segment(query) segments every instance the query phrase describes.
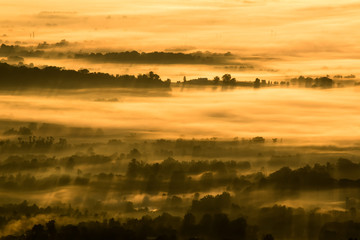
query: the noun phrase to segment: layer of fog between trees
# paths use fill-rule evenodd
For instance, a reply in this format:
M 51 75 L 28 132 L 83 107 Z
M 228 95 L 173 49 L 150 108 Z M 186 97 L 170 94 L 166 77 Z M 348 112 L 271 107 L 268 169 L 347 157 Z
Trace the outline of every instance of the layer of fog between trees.
M 360 206 L 359 193 L 359 146 L 310 145 L 300 146 L 287 144 L 285 139 L 256 137 L 227 140 L 209 139 L 140 139 L 134 136 L 104 140 L 99 130 L 86 130 L 92 137 L 92 141 L 86 141 L 84 130 L 72 129 L 65 138 L 35 135 L 52 125 L 9 123 L 3 122 L 3 138 L 0 142 L 0 190 L 2 194 L 0 225 L 3 239 L 8 239 L 7 235 L 15 235 L 10 239 L 96 239 L 101 236 L 106 236 L 110 239 L 143 239 L 149 237 L 157 237 L 163 239 L 186 239 L 194 237 L 204 239 L 343 239 L 359 237 L 357 212 Z

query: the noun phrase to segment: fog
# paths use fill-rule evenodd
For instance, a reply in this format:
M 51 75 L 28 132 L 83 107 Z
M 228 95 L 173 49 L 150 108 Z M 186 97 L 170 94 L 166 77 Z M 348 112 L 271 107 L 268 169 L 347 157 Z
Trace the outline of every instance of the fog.
M 102 136 L 91 136 L 93 143 L 77 142 L 69 134 L 67 142 L 61 144 L 47 139 L 45 143 L 40 138 L 27 140 L 22 135 L 20 140 L 12 140 L 1 142 L 0 183 L 1 195 L 0 210 L 2 214 L 1 229 L 1 236 L 31 234 L 38 231 L 35 225 L 43 224 L 49 232 L 48 222 L 55 219 L 57 233 L 62 234 L 64 226 L 79 226 L 117 220 L 127 229 L 132 221 L 141 221 L 137 224 L 143 225 L 144 218 L 152 221 L 166 214 L 180 219 L 178 223 L 170 226 L 182 237 L 187 234 L 207 236 L 206 231 L 199 229 L 194 232 L 187 233 L 187 227 L 182 227 L 189 215 L 195 219 L 193 225 L 201 224 L 206 214 L 218 219 L 220 213 L 230 221 L 237 221 L 243 218 L 250 239 L 256 239 L 270 233 L 278 239 L 317 239 L 332 221 L 340 221 L 347 226 L 347 221 L 359 221 L 356 211 L 359 207 L 358 175 L 360 170 L 360 147 L 298 146 L 282 142 L 274 142 L 268 139 L 263 142 L 253 139 L 222 141 L 214 139 L 190 140 L 145 140 L 135 138 L 104 141 Z M 34 134 L 40 133 L 44 127 L 40 124 L 38 126 L 30 125 Z M 155 234 L 164 234 L 163 229 L 158 232 L 146 232 L 151 236 Z M 231 229 L 217 234 L 234 234 Z M 252 226 L 257 226 L 254 232 L 250 231 Z M 349 160 L 336 156 L 348 156 Z M 77 234 L 75 230 L 67 234 Z M 21 126 L 25 123 L 13 123 Z M 103 224 L 99 229 L 107 228 Z M 269 219 L 277 219 L 272 223 Z M 337 155 L 332 153 L 336 149 Z
M 359 183 L 360 163 L 360 140 L 356 133 L 359 129 L 358 103 L 360 89 L 353 80 L 345 86 L 345 79 L 334 81 L 330 78 L 312 79 L 310 88 L 305 77 L 301 77 L 277 84 L 259 80 L 243 85 L 239 82 L 227 83 L 225 78 L 218 82 L 206 80 L 204 85 L 192 84 L 190 80 L 177 83 L 161 81 L 159 76 L 152 72 L 137 76 L 116 76 L 84 70 L 65 70 L 55 67 L 36 68 L 19 65 L 13 66 L 1 63 L 3 77 L 12 81 L 1 81 L 4 87 L 0 94 L 0 195 L 0 238 L 5 239 L 13 235 L 15 239 L 42 234 L 48 239 L 77 237 L 88 240 L 90 231 L 99 240 L 111 231 L 111 239 L 131 238 L 140 239 L 165 235 L 169 238 L 185 239 L 197 236 L 207 239 L 222 239 L 224 235 L 232 239 L 326 239 L 327 231 L 335 231 L 338 237 L 358 237 L 357 223 L 360 219 L 356 213 L 360 207 Z M 209 231 L 204 225 L 213 224 L 214 230 Z M 356 230 L 344 233 L 343 228 Z M 148 225 L 148 230 L 138 230 Z M 57 79 L 56 84 L 48 79 Z
M 309 139 L 326 142 L 337 140 L 355 138 L 354 131 L 358 131 L 360 119 L 358 114 L 359 88 L 340 88 L 324 90 L 289 88 L 269 88 L 261 89 L 243 88 L 231 89 L 211 88 L 203 89 L 175 87 L 167 95 L 152 95 L 141 91 L 132 96 L 120 89 L 66 91 L 60 90 L 49 92 L 26 94 L 4 94 L 0 95 L 1 119 L 7 119 L 25 121 L 57 123 L 66 125 L 99 128 L 115 128 L 134 133 L 138 133 L 151 138 L 205 138 L 216 137 L 225 138 L 262 136 L 272 138 Z M 115 99 L 115 101 L 105 101 L 108 99 Z
M 3 0 L 0 10 L 0 240 L 55 240 L 146 239 L 183 240 L 187 239 L 216 240 L 220 239 L 265 240 L 339 240 L 360 239 L 360 122 L 359 105 L 360 99 L 358 29 L 360 4 L 353 0 L 337 2 L 302 0 L 191 0 L 137 0 L 47 1 Z
M 243 220 L 245 224 L 235 229 L 247 228 L 247 239 L 260 239 L 270 234 L 277 239 L 322 239 L 326 230 L 334 227 L 332 222 L 339 222 L 345 225 L 336 230 L 339 236 L 358 236 L 342 234 L 340 229 L 352 226 L 350 221 L 360 221 L 356 212 L 360 205 L 358 186 L 360 166 L 360 140 L 354 132 L 360 129 L 357 104 L 359 88 L 353 87 L 324 89 L 289 87 L 268 87 L 260 88 L 221 86 L 190 87 L 182 84 L 173 84 L 171 90 L 133 88 L 123 89 L 37 89 L 1 91 L 0 106 L 2 110 L 0 152 L 0 188 L 2 197 L 0 203 L 2 237 L 10 235 L 34 234 L 39 223 L 47 232 L 51 230 L 51 220 L 55 220 L 57 234 L 65 234 L 66 225 L 75 228 L 95 222 L 117 221 L 126 229 L 133 229 L 130 221 L 144 221 L 144 215 L 150 221 L 160 221 L 165 213 L 174 218 L 172 228 L 180 237 L 195 236 L 209 237 L 201 225 L 209 215 L 216 219 L 222 216 L 228 219 L 230 225 Z M 195 230 L 184 226 L 189 217 L 194 218 Z M 236 236 L 240 233 L 230 229 L 216 234 Z M 158 233 L 146 232 L 149 236 L 165 233 L 160 229 Z M 107 229 L 106 224 L 98 229 Z M 268 219 L 277 220 L 271 224 Z
M 201 1 L 120 1 L 93 1 L 89 3 L 65 1 L 61 3 L 39 0 L 34 4 L 29 4 L 26 0 L 4 1 L 1 11 L 0 39 L 11 44 L 17 42 L 32 46 L 46 41 L 52 44 L 64 39 L 76 44 L 70 47 L 77 50 L 112 51 L 134 50 L 146 52 L 172 50 L 194 51 L 231 52 L 243 58 L 259 58 L 256 62 L 265 73 L 276 71 L 281 75 L 291 74 L 325 74 L 348 73 L 359 74 L 358 68 L 359 60 L 356 41 L 359 37 L 357 17 L 359 5 L 356 1 L 348 0 L 339 2 L 317 1 L 267 1 L 263 0 L 249 1 Z

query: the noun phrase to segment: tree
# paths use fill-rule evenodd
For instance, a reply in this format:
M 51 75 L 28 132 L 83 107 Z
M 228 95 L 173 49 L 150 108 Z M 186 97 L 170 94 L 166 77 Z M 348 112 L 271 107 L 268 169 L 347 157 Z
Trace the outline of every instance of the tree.
M 196 232 L 196 221 L 195 216 L 191 213 L 187 213 L 184 217 L 181 229 L 183 234 L 186 236 L 194 236 Z
M 263 240 L 274 240 L 273 236 L 270 234 L 266 234 L 263 238 Z
M 169 184 L 169 194 L 173 194 L 182 193 L 184 192 L 186 188 L 185 181 L 185 175 L 184 171 L 180 170 L 181 171 L 174 171 L 171 176 Z
M 150 79 L 151 80 L 155 80 L 156 81 L 161 80 L 159 75 L 154 73 L 155 72 L 150 71 L 148 75 Z
M 168 78 L 165 82 L 166 85 L 169 86 L 171 85 L 171 80 Z
M 232 79 L 230 74 L 224 74 L 222 77 L 223 84 L 226 85 L 230 84 L 231 80 Z
M 49 235 L 53 238 L 56 234 L 55 221 L 56 220 L 52 220 L 47 223 L 46 224 L 47 231 Z
M 259 88 L 261 84 L 261 82 L 259 78 L 255 78 L 257 79 L 254 81 L 254 88 Z

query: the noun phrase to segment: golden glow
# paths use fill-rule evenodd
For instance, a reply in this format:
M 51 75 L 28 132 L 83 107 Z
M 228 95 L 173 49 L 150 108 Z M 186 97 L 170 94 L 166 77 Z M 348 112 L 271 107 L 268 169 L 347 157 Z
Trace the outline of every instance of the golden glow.
M 265 0 L 243 1 L 236 0 L 222 1 L 199 0 L 193 1 L 131 1 L 127 0 L 119 1 L 110 0 L 106 1 L 47 1 L 43 0 L 35 1 L 13 0 L 15 1 L 2 1 L 0 12 L 0 39 L 5 42 L 19 41 L 23 43 L 32 44 L 44 41 L 55 42 L 63 39 L 80 42 L 82 48 L 149 51 L 179 48 L 183 49 L 225 52 L 230 51 L 244 57 L 258 56 L 263 69 L 277 70 L 279 75 L 299 72 L 304 74 L 351 73 L 356 74 L 359 61 L 359 52 L 358 41 L 360 34 L 357 30 L 360 22 L 358 16 L 360 5 L 357 1 L 348 0 L 337 2 L 321 1 Z M 264 63 L 261 58 L 269 58 L 274 59 Z M 34 32 L 35 38 L 29 37 Z
M 251 88 L 224 91 L 216 90 L 182 90 L 174 88 L 171 97 L 156 97 L 142 93 L 137 96 L 124 95 L 123 92 L 114 90 L 94 92 L 75 92 L 70 95 L 56 96 L 52 97 L 44 96 L 16 96 L 4 95 L 0 96 L 0 106 L 2 110 L 2 118 L 39 122 L 50 122 L 68 125 L 102 128 L 116 128 L 124 131 L 143 134 L 148 137 L 164 138 L 221 137 L 225 138 L 262 136 L 267 137 L 304 138 L 316 138 L 329 141 L 336 137 L 352 137 L 356 131 L 360 130 L 360 118 L 357 105 L 360 100 L 358 88 L 350 88 L 327 90 L 319 90 L 278 88 L 255 90 Z M 102 102 L 94 101 L 98 98 L 118 99 L 118 102 Z
M 360 206 L 359 182 L 360 136 L 360 50 L 360 4 L 358 0 L 327 1 L 322 0 L 57 0 L 0 0 L 0 44 L 19 45 L 28 48 L 15 48 L 11 56 L 2 45 L 0 60 L 20 65 L 16 68 L 1 63 L 0 117 L 0 204 L 16 203 L 9 211 L 0 205 L 0 237 L 11 234 L 37 238 L 57 238 L 50 220 L 55 219 L 59 239 L 74 230 L 74 237 L 82 240 L 80 233 L 91 234 L 89 226 L 109 236 L 127 236 L 156 238 L 146 233 L 165 230 L 165 237 L 189 238 L 188 233 L 202 239 L 221 237 L 235 239 L 230 233 L 236 232 L 240 239 L 300 239 L 326 239 L 315 236 L 316 232 L 329 235 L 325 222 L 341 221 L 344 226 L 358 226 Z M 202 51 L 188 58 L 173 54 L 143 54 L 141 60 L 113 61 L 120 55 L 95 56 L 87 54 L 135 50 L 142 53 L 158 51 L 191 53 Z M 151 71 L 160 75 L 163 81 L 170 77 L 172 84 L 155 85 L 158 77 L 152 73 L 145 77 L 107 77 L 92 72 L 116 74 L 145 74 Z M 227 73 L 250 84 L 235 84 L 231 77 L 222 81 L 198 81 L 209 85 L 192 84 L 191 79 L 220 77 Z M 292 83 L 291 79 L 300 75 L 315 77 L 327 76 L 333 79 L 316 79 L 302 88 Z M 182 218 L 175 220 L 164 214 L 153 226 L 149 218 L 166 212 Z M 118 89 L 110 86 L 143 86 L 150 80 L 149 88 Z M 44 65 L 52 65 L 80 71 L 62 71 L 57 68 L 35 69 Z M 65 224 L 77 224 L 84 221 L 94 221 L 73 227 L 63 228 Z M 163 55 L 176 58 L 174 62 L 160 59 Z M 195 213 L 196 221 L 189 215 L 182 220 L 185 213 Z M 171 230 L 171 222 L 178 222 L 178 227 Z M 34 203 L 45 209 L 37 211 Z M 221 235 L 220 228 L 231 235 Z M 274 238 L 264 235 L 274 231 Z M 33 224 L 44 224 L 46 232 L 39 226 Z M 212 214 L 199 219 L 207 211 Z M 28 53 L 39 48 L 42 52 Z M 87 53 L 78 58 L 77 52 Z M 355 239 L 351 236 L 338 239 Z M 150 88 L 161 85 L 162 89 Z M 193 62 L 195 56 L 202 56 Z M 211 232 L 204 226 L 211 226 Z
M 332 35 L 336 33 L 342 33 L 347 41 L 358 34 L 353 28 L 358 22 L 353 16 L 357 16 L 359 5 L 351 1 L 343 1 L 331 4 L 327 1 L 281 1 L 225 1 L 169 1 L 101 1 L 96 1 L 62 1 L 38 1 L 34 2 L 22 1 L 11 1 L 7 4 L 2 3 L 1 11 L 3 31 L 6 35 L 6 26 L 13 25 L 12 31 L 28 30 L 39 32 L 35 39 L 39 41 L 52 37 L 46 35 L 47 31 L 65 30 L 57 34 L 73 34 L 83 40 L 90 40 L 100 38 L 106 34 L 112 34 L 114 39 L 118 40 L 120 45 L 125 41 L 136 41 L 136 39 L 124 39 L 122 35 L 128 31 L 142 35 L 148 34 L 158 40 L 158 45 L 165 42 L 164 40 L 173 40 L 167 43 L 172 45 L 181 41 L 186 40 L 199 47 L 209 44 L 216 45 L 220 39 L 226 49 L 232 46 L 242 49 L 248 47 L 243 43 L 253 43 L 250 45 L 257 45 L 261 43 L 271 46 L 283 40 L 310 41 L 316 44 L 319 40 L 326 41 L 338 42 L 341 35 Z M 29 34 L 24 31 L 17 36 L 9 33 L 9 38 L 16 37 L 25 41 Z M 196 42 L 196 38 L 212 39 L 206 42 Z M 175 38 L 185 34 L 181 39 Z M 162 37 L 168 37 L 162 41 Z M 81 37 L 80 33 L 86 34 Z M 207 34 L 216 34 L 212 36 Z

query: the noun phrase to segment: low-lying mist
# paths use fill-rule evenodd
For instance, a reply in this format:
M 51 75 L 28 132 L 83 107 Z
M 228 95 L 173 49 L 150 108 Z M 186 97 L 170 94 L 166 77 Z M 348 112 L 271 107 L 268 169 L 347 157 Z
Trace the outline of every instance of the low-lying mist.
M 74 126 L 100 128 L 106 129 L 111 128 L 123 130 L 129 133 L 143 134 L 147 137 L 166 138 L 181 138 L 218 137 L 223 138 L 263 136 L 267 137 L 309 139 L 313 141 L 332 142 L 333 140 L 352 139 L 358 137 L 353 133 L 359 130 L 360 119 L 358 114 L 359 88 L 340 88 L 324 90 L 288 88 L 266 88 L 262 89 L 242 88 L 232 89 L 208 88 L 192 89 L 188 88 L 174 87 L 171 92 L 159 93 L 150 90 L 146 91 L 135 90 L 133 95 L 129 94 L 130 90 L 124 91 L 120 89 L 66 91 L 57 90 L 28 93 L 24 95 L 20 92 L 5 93 L 0 96 L 1 118 L 13 120 L 54 123 Z
M 233 239 L 325 239 L 329 230 L 344 238 L 358 236 L 357 223 L 360 219 L 356 213 L 360 208 L 359 182 L 360 164 L 360 143 L 355 131 L 359 129 L 358 107 L 359 87 L 322 89 L 272 86 L 262 88 L 221 86 L 189 87 L 183 84 L 172 84 L 171 89 L 143 88 L 130 89 L 53 89 L 3 90 L 0 96 L 1 119 L 0 124 L 0 237 L 7 239 L 12 234 L 16 240 L 27 236 L 48 236 L 44 239 L 77 237 L 88 240 L 90 232 L 93 236 L 107 236 L 111 239 L 131 238 L 136 239 L 163 236 L 167 239 L 187 239 L 195 236 L 205 239 L 220 239 L 224 236 Z M 213 226 L 211 232 L 203 226 Z M 353 231 L 343 233 L 344 227 Z
M 121 233 L 123 228 L 138 233 L 133 227 L 134 220 L 139 228 L 153 226 L 167 219 L 167 225 L 177 237 L 202 236 L 206 239 L 218 239 L 225 235 L 242 236 L 242 239 L 256 239 L 269 233 L 277 239 L 318 239 L 326 229 L 331 228 L 331 221 L 341 221 L 347 226 L 347 221 L 360 221 L 356 212 L 360 207 L 359 183 L 360 163 L 359 147 L 311 146 L 297 146 L 259 137 L 226 141 L 214 139 L 170 140 L 115 139 L 104 142 L 102 137 L 92 136 L 92 142 L 74 142 L 72 138 L 64 139 L 20 136 L 13 140 L 9 136 L 0 142 L 0 192 L 2 197 L 0 203 L 0 238 L 9 235 L 25 236 L 49 232 L 55 219 L 55 234 L 62 236 L 82 236 L 92 230 L 85 230 L 89 226 L 100 224 L 97 231 Z M 6 133 L 25 133 L 27 128 L 34 134 L 43 131 L 43 125 L 31 123 L 28 127 L 14 128 Z M 215 238 L 201 227 L 207 222 L 219 226 L 219 220 L 227 231 L 219 229 Z M 164 227 L 153 231 L 146 228 L 144 236 L 157 236 L 164 233 Z M 114 221 L 124 227 L 114 229 Z M 242 231 L 246 231 L 246 238 L 242 235 Z
M 77 0 L 48 1 L 2 0 L 0 11 L 0 240 L 151 240 L 236 240 L 360 240 L 360 81 L 358 32 L 360 4 L 353 0 L 332 1 L 248 0 L 167 0 L 121 0 Z

